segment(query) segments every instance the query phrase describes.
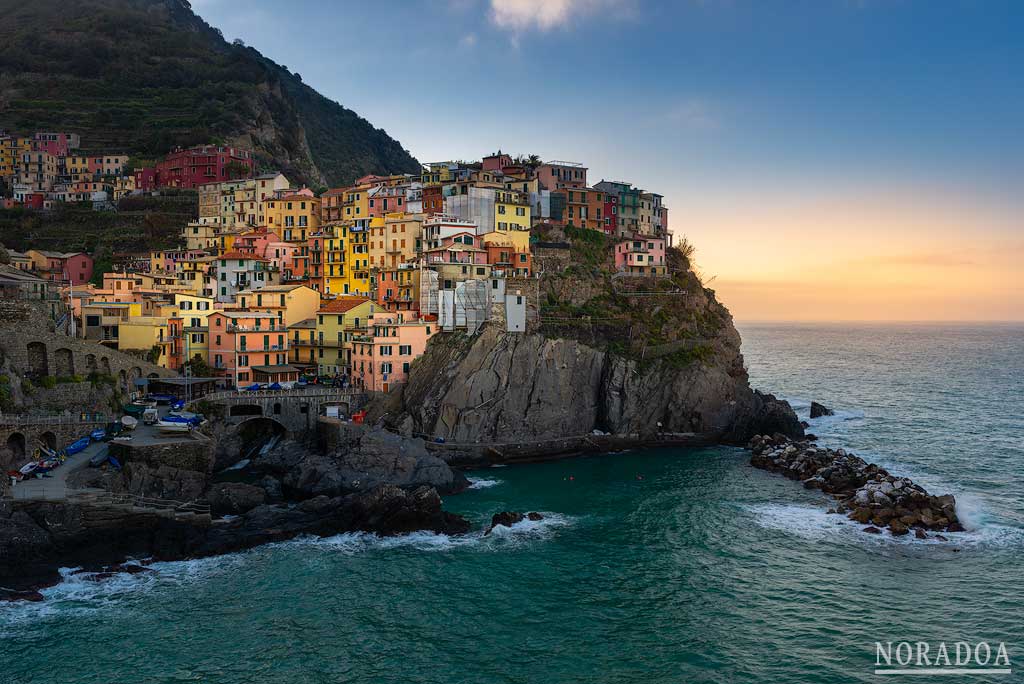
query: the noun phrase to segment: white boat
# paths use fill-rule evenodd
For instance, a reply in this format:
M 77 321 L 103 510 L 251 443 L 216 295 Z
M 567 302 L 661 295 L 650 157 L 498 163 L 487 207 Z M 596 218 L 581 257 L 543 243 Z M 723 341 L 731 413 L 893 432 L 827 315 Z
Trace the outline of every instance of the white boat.
M 138 423 L 137 419 L 130 416 L 123 416 L 120 420 L 122 424 L 126 430 L 132 430 L 136 427 Z
M 186 433 L 191 431 L 192 427 L 190 424 L 182 422 L 170 422 L 161 420 L 156 423 L 157 428 L 162 432 L 181 433 Z

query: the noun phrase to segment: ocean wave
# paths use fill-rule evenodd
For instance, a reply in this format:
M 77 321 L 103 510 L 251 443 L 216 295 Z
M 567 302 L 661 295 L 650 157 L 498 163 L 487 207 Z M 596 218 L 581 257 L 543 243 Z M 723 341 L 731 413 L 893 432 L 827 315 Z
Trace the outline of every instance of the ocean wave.
M 487 478 L 468 477 L 467 479 L 470 483 L 469 489 L 484 489 L 496 486 L 502 484 L 502 480 Z
M 382 536 L 365 532 L 350 532 L 327 537 L 305 536 L 271 545 L 286 548 L 309 547 L 348 554 L 362 553 L 377 550 L 390 550 L 408 548 L 420 551 L 448 551 L 461 548 L 516 544 L 550 537 L 557 530 L 571 525 L 576 521 L 572 517 L 550 512 L 542 512 L 543 519 L 538 521 L 524 520 L 509 527 L 497 526 L 488 536 L 481 530 L 461 535 L 448 535 L 425 531 L 393 536 Z
M 764 528 L 784 532 L 812 541 L 874 546 L 956 548 L 960 550 L 1024 546 L 1024 529 L 989 522 L 960 533 L 940 533 L 949 540 L 945 542 L 934 538 L 934 533 L 929 532 L 929 539 L 921 540 L 911 534 L 895 537 L 885 530 L 880 534 L 871 534 L 863 532 L 864 525 L 838 514 L 830 514 L 821 508 L 791 504 L 762 504 L 743 506 L 747 511 L 753 515 L 757 524 Z

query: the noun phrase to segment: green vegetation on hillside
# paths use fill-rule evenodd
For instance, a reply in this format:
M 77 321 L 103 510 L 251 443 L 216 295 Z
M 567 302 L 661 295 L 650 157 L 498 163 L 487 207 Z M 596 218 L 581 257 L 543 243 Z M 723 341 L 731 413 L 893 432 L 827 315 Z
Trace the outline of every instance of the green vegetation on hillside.
M 122 151 L 149 158 L 161 156 L 174 146 L 216 142 L 233 142 L 254 148 L 263 167 L 283 170 L 294 180 L 313 185 L 347 183 L 366 173 L 418 172 L 418 163 L 400 144 L 362 118 L 303 84 L 300 78 L 248 46 L 227 43 L 218 31 L 196 17 L 184 0 L 35 0 L 6 7 L 0 27 L 0 127 L 24 134 L 43 129 L 80 133 L 85 150 Z

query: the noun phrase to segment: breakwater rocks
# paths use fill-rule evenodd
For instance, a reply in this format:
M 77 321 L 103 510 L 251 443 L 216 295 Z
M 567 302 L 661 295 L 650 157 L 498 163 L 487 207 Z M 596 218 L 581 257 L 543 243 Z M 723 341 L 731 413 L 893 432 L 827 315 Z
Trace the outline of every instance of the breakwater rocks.
M 934 496 L 908 478 L 893 475 L 881 467 L 844 450 L 822 448 L 807 440 L 799 441 L 778 434 L 773 436 L 755 435 L 746 446 L 752 451 L 751 464 L 762 469 L 782 474 L 791 479 L 801 481 L 807 489 L 818 489 L 835 497 L 839 502 L 830 512 L 847 515 L 850 519 L 865 525 L 865 532 L 878 533 L 886 527 L 893 536 L 907 535 L 912 529 L 918 538 L 946 538 L 932 533 L 965 531 L 957 515 L 955 498 L 950 494 Z

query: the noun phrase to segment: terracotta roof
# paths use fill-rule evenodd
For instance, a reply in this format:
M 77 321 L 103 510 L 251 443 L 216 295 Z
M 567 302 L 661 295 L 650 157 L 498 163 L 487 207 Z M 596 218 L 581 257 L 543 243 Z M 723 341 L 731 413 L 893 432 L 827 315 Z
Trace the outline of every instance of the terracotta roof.
M 325 301 L 319 310 L 320 313 L 344 313 L 353 309 L 360 305 L 370 301 L 368 298 L 351 296 L 345 296 L 331 300 Z
M 250 254 L 243 253 L 236 251 L 228 252 L 217 257 L 219 259 L 229 260 L 230 259 L 238 259 L 260 261 L 267 261 L 269 260 Z

